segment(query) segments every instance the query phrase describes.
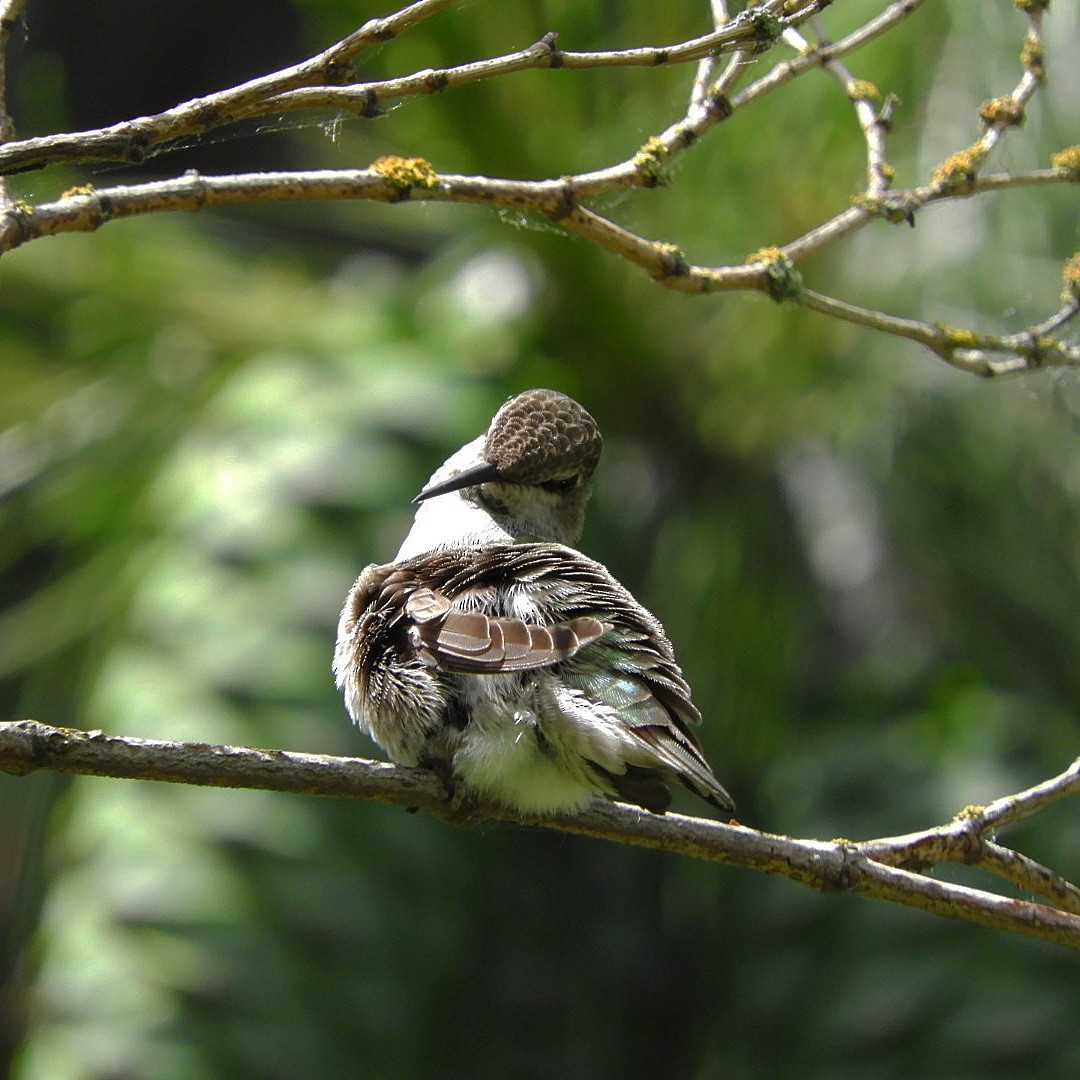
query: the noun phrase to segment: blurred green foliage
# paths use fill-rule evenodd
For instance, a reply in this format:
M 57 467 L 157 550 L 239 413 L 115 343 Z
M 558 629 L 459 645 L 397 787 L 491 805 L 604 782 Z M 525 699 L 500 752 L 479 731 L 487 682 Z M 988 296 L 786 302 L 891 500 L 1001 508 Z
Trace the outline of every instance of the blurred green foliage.
M 583 549 L 603 561 L 665 622 L 704 715 L 703 744 L 746 823 L 798 835 L 869 837 L 924 826 L 1055 773 L 1077 754 L 1080 689 L 1080 390 L 1073 375 L 980 384 L 907 347 L 749 298 L 671 295 L 584 244 L 461 207 L 338 205 L 119 222 L 91 235 L 39 242 L 5 257 L 0 305 L 0 687 L 4 714 L 140 736 L 242 743 L 330 753 L 370 753 L 331 687 L 329 660 L 339 602 L 362 564 L 391 557 L 410 519 L 408 500 L 446 453 L 479 432 L 509 392 L 549 384 L 582 399 L 608 436 Z M 7 1054 L 20 1080 L 228 1077 L 828 1077 L 1057 1078 L 1080 1070 L 1080 983 L 1073 958 L 1028 942 L 760 877 L 575 839 L 495 826 L 463 830 L 377 806 L 264 794 L 36 776 L 0 779 L 0 941 Z M 290 130 L 289 153 L 314 164 L 364 163 L 383 153 L 422 154 L 443 170 L 546 178 L 622 160 L 683 110 L 689 69 L 530 73 L 401 106 L 382 120 L 315 123 Z M 734 262 L 764 244 L 789 239 L 844 206 L 860 182 L 863 152 L 848 103 L 824 75 L 806 78 L 727 123 L 680 163 L 673 188 L 614 201 L 603 209 L 648 236 L 680 242 L 695 261 Z M 1076 193 L 1055 190 L 928 211 L 913 232 L 881 225 L 806 269 L 826 289 L 923 317 L 1021 328 L 1054 305 L 1057 266 L 1077 245 Z M 977 103 L 1012 86 L 1023 25 L 1009 3 L 937 4 L 849 61 L 855 72 L 905 100 L 892 144 L 903 183 L 973 137 Z M 502 2 L 458 6 L 364 60 L 364 78 L 447 64 L 520 47 L 553 28 L 576 50 L 672 41 L 704 31 L 706 4 Z M 1068 143 L 1076 88 L 1053 80 L 1004 153 L 1016 168 Z M 1013 835 L 1028 853 L 1077 878 L 1080 835 L 1075 808 L 1063 804 Z M 376 11 L 370 3 L 305 0 L 296 55 L 345 33 Z M 1076 24 L 1063 9 L 1048 18 L 1051 73 L 1074 57 Z M 829 9 L 835 34 L 881 6 L 863 1 Z M 30 71 L 63 69 L 63 57 L 28 52 Z M 58 181 L 32 176 L 18 181 L 32 198 Z

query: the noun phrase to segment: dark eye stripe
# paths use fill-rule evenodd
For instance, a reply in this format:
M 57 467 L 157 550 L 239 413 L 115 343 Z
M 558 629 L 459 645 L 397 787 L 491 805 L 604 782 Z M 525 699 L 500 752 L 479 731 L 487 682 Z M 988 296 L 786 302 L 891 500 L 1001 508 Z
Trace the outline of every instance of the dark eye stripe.
M 553 493 L 563 493 L 568 492 L 576 488 L 581 480 L 578 474 L 570 477 L 554 480 L 547 481 L 540 484 L 543 489 Z

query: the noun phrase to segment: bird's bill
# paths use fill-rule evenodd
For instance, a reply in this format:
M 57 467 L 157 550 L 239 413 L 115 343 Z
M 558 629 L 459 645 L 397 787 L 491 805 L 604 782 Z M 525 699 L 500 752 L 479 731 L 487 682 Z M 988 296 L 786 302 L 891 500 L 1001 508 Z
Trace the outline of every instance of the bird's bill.
M 487 462 L 480 462 L 443 481 L 429 485 L 413 498 L 412 503 L 417 504 L 430 498 L 480 484 L 500 479 L 495 465 Z

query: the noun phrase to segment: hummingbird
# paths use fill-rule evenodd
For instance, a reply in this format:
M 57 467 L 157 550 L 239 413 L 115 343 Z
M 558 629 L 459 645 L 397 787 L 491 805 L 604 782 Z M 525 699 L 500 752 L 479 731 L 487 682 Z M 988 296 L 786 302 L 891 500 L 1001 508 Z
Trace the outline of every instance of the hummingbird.
M 600 564 L 576 550 L 603 441 L 596 422 L 577 401 L 551 389 L 531 389 L 509 399 L 496 413 L 487 431 L 448 458 L 419 493 L 414 523 L 393 562 L 366 566 L 347 595 L 340 618 L 333 669 L 350 717 L 398 764 L 434 768 L 454 798 L 485 799 L 526 814 L 543 816 L 580 810 L 595 796 L 627 802 L 660 815 L 670 804 L 669 781 L 677 780 L 722 811 L 732 812 L 735 804 L 711 771 L 692 729 L 702 720 L 662 625 Z

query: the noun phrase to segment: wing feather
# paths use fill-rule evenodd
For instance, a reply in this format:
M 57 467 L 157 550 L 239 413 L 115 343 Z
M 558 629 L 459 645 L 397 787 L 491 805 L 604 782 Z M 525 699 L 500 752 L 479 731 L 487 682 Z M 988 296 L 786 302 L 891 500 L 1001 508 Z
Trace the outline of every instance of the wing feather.
M 580 617 L 548 625 L 532 625 L 519 618 L 486 615 L 480 612 L 456 610 L 447 596 L 428 588 L 420 588 L 411 595 L 405 606 L 405 614 L 410 621 L 409 636 L 425 663 L 446 671 L 469 673 L 495 673 L 531 670 L 550 666 L 569 659 L 612 627 L 593 617 Z

